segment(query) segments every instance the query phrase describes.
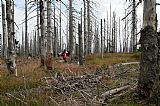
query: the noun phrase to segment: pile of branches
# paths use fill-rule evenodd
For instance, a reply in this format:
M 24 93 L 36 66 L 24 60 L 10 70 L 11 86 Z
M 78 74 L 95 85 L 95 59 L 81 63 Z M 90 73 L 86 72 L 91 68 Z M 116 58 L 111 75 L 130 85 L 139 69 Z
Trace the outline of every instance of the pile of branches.
M 115 86 L 111 88 L 107 86 L 107 85 L 103 83 L 116 78 L 117 78 L 117 75 L 113 75 L 115 76 L 114 78 L 112 74 L 108 74 L 110 69 L 111 72 L 112 70 L 113 72 L 112 68 L 110 68 L 105 71 L 99 70 L 101 71 L 97 71 L 93 74 L 90 74 L 78 76 L 64 76 L 64 74 L 63 73 L 55 74 L 55 76 L 53 77 L 45 77 L 41 78 L 41 82 L 45 83 L 44 84 L 44 86 L 39 88 L 35 88 L 30 90 L 17 92 L 15 93 L 7 93 L 7 95 L 16 99 L 20 101 L 26 103 L 19 98 L 17 98 L 17 96 L 18 94 L 25 95 L 29 93 L 34 94 L 32 93 L 40 94 L 46 91 L 51 90 L 57 95 L 53 98 L 54 97 L 50 97 L 51 100 L 55 102 L 56 105 L 61 105 L 62 101 L 64 102 L 65 106 L 68 102 L 68 105 L 74 104 L 74 106 L 81 105 L 98 105 L 107 104 L 106 100 L 107 101 L 110 101 L 115 99 L 120 96 L 125 94 L 129 89 L 131 89 L 135 88 L 136 84 L 134 83 L 121 84 L 120 86 L 116 87 Z M 121 73 L 118 73 L 118 76 L 121 75 Z M 123 73 L 127 73 L 122 71 L 122 74 L 125 74 Z

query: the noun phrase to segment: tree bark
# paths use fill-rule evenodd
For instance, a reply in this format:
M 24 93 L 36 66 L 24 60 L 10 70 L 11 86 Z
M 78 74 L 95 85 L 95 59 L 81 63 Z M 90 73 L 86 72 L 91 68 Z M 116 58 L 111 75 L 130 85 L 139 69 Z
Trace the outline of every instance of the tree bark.
M 79 63 L 82 67 L 83 63 L 83 50 L 82 37 L 82 29 L 81 24 L 78 24 L 78 28 L 79 42 Z
M 138 94 L 142 99 L 145 98 L 152 96 L 156 92 L 158 91 L 157 88 L 160 85 L 157 85 L 159 81 L 159 77 L 158 58 L 158 44 L 156 28 L 156 8 L 155 6 L 156 0 L 146 0 L 144 1 L 143 20 L 143 29 L 141 33 L 140 44 L 141 42 L 141 53 L 140 70 L 140 74 L 138 84 Z
M 28 28 L 27 24 L 28 26 L 27 19 L 27 0 L 25 0 L 25 55 L 28 56 L 29 52 L 29 48 L 27 36 L 28 36 Z
M 142 30 L 141 35 L 140 41 L 141 45 L 141 54 L 140 69 L 140 73 L 138 85 L 138 93 L 142 98 L 149 97 L 152 93 L 153 87 L 156 80 L 157 63 L 157 55 L 158 51 L 157 44 L 157 35 L 155 31 L 152 26 L 146 26 L 148 27 L 144 27 L 146 28 Z
M 40 0 L 40 21 L 41 35 L 41 65 L 44 66 L 45 66 L 46 61 L 45 57 L 46 59 L 46 55 L 45 44 L 45 33 L 44 29 L 45 31 L 44 17 L 45 13 L 44 15 L 44 1 L 42 0 Z
M 38 57 L 41 53 L 41 47 L 40 42 L 40 38 L 39 27 L 40 29 L 39 24 L 39 9 L 40 11 L 39 6 L 39 1 L 37 0 L 37 49 L 36 47 L 37 51 L 37 52 Z
M 14 41 L 14 32 L 12 32 L 12 26 L 13 28 L 12 24 L 14 23 L 12 17 L 13 19 L 12 14 L 11 5 L 11 1 L 10 0 L 6 0 L 6 14 L 7 24 L 8 38 L 8 55 L 9 55 L 6 63 L 7 65 L 7 67 L 11 74 L 14 74 L 14 72 L 17 77 L 17 70 L 15 60 L 16 54 L 14 48 L 14 44 L 15 46 Z
M 71 61 L 73 59 L 74 51 L 73 52 L 74 47 L 72 46 L 74 46 L 73 37 L 73 15 L 72 11 L 73 13 L 72 8 L 72 0 L 69 0 L 69 50 L 71 54 Z
M 52 53 L 53 55 L 52 50 L 52 45 L 51 38 L 52 40 L 51 26 L 51 0 L 48 0 L 47 3 L 47 60 L 46 65 L 48 70 L 52 70 Z
M 86 56 L 88 52 L 87 49 L 88 48 L 87 45 L 87 39 L 86 26 L 86 0 L 83 0 L 84 4 L 84 56 Z
M 102 26 L 103 28 L 102 23 L 102 18 L 101 20 L 101 57 L 103 60 L 103 34 L 102 31 L 103 33 L 102 28 L 103 30 Z
M 92 41 L 91 32 L 91 27 L 90 20 L 91 22 L 90 17 L 90 0 L 86 0 L 87 2 L 87 22 L 88 36 L 88 49 L 87 47 L 88 51 L 88 54 L 92 53 L 91 52 L 91 39 Z
M 7 59 L 7 32 L 6 32 L 6 20 L 5 20 L 6 17 L 5 17 L 5 5 L 2 3 L 2 25 L 3 25 L 2 27 L 3 27 L 3 57 L 4 57 L 4 59 Z M 2 2 L 2 1 L 1 1 Z

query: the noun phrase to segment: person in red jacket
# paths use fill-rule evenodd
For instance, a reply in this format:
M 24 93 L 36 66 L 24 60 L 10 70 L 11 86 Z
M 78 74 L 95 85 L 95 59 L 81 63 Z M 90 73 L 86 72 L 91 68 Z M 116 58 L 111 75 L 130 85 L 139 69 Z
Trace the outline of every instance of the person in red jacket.
M 67 52 L 68 54 L 67 50 L 64 50 L 62 54 L 62 55 L 64 62 L 67 62 Z

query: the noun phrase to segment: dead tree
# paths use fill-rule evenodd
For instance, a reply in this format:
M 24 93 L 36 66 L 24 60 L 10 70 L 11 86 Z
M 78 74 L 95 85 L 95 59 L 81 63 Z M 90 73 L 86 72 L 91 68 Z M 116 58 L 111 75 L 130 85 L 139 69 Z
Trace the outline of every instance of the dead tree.
M 59 23 L 60 23 L 59 28 L 60 28 L 59 31 L 60 43 L 60 51 L 62 51 L 62 38 L 61 29 L 62 31 L 61 24 L 62 26 L 61 21 L 62 21 L 61 14 L 62 14 L 61 11 L 61 0 L 59 0 L 60 6 L 60 10 Z
M 111 11 L 111 2 L 110 5 L 110 31 L 109 35 L 110 33 L 109 38 L 109 52 L 113 51 L 112 48 L 113 50 L 112 45 L 112 21 L 111 16 L 112 18 Z
M 12 15 L 13 17 L 11 7 L 11 0 L 6 0 L 6 14 L 7 24 L 8 38 L 8 58 L 6 62 L 8 70 L 9 70 L 11 74 L 14 74 L 15 73 L 17 77 L 17 70 L 15 60 L 16 55 L 14 47 L 15 43 L 14 45 L 15 42 L 13 41 L 15 40 L 14 37 L 14 32 L 11 31 L 13 31 L 12 28 L 13 27 L 12 24 L 14 23 L 12 17 L 13 19 Z
M 122 52 L 122 48 L 121 37 L 121 28 L 120 17 L 119 20 L 119 38 L 120 48 L 120 52 Z
M 25 52 L 24 43 L 24 35 L 23 26 L 22 29 L 22 43 L 21 52 L 24 57 Z
M 90 0 L 86 0 L 87 2 L 87 26 L 88 34 L 87 32 L 88 36 L 88 54 L 92 53 L 91 52 L 91 39 L 92 41 L 91 32 L 91 27 L 90 20 L 91 22 L 90 17 Z
M 3 27 L 2 25 L 3 29 L 3 55 L 4 59 L 7 59 L 7 37 L 6 26 L 6 22 L 5 17 L 6 19 L 5 14 L 5 6 L 2 2 L 1 0 L 2 6 L 2 23 Z
M 88 47 L 87 38 L 86 25 L 86 0 L 83 0 L 84 4 L 84 55 L 86 56 L 88 52 L 88 48 L 87 50 Z
M 102 19 L 101 20 L 101 57 L 103 60 L 103 30 Z
M 136 30 L 137 32 L 136 28 L 137 30 L 136 19 L 136 2 L 137 1 L 133 0 L 133 4 L 132 8 L 133 6 L 132 19 L 132 29 L 131 33 L 133 33 L 131 35 L 133 39 L 131 39 L 132 43 L 131 41 L 132 45 L 132 46 L 131 49 L 132 47 L 132 52 L 136 52 L 137 46 L 136 35 L 137 37 L 136 32 L 137 34 Z
M 107 12 L 107 52 L 109 52 L 109 25 L 108 14 L 108 10 Z
M 112 44 L 113 52 L 116 52 L 116 13 L 114 11 L 113 13 L 112 26 Z
M 41 35 L 41 65 L 44 66 L 45 66 L 46 59 L 46 55 L 45 42 L 45 29 L 44 16 L 45 15 L 44 12 L 44 1 L 42 0 L 40 0 L 40 21 Z
M 52 50 L 52 44 L 51 40 L 52 38 L 51 25 L 51 0 L 48 0 L 47 3 L 47 60 L 46 65 L 48 70 L 51 70 L 52 68 L 52 53 L 53 55 Z
M 94 53 L 98 53 L 99 51 L 99 44 L 98 31 L 97 24 L 97 20 L 95 20 L 95 30 L 94 43 Z
M 36 40 L 37 37 L 36 30 L 35 28 L 34 35 L 34 42 L 33 40 L 34 44 L 33 42 L 34 47 L 33 51 L 34 49 L 34 56 L 36 56 L 37 52 L 37 38 Z
M 103 27 L 104 31 L 103 30 L 104 34 L 104 38 L 103 36 L 104 40 L 103 43 L 104 41 L 103 46 L 103 52 L 106 52 L 106 20 L 104 18 L 104 29 Z
M 27 0 L 25 0 L 25 55 L 27 56 L 29 52 L 29 48 L 27 36 L 28 34 L 28 28 L 27 15 Z
M 39 9 L 40 11 L 39 6 L 39 1 L 38 0 L 36 1 L 37 3 L 37 54 L 40 55 L 41 54 L 41 50 L 40 47 L 41 49 L 40 42 L 40 38 L 39 27 L 40 29 L 39 24 Z
M 84 55 L 83 51 L 83 47 L 82 34 L 82 7 L 81 9 L 81 24 L 78 24 L 78 28 L 79 42 L 79 64 L 82 66 L 84 64 L 83 59 Z
M 143 29 L 141 32 L 141 36 L 140 40 L 141 46 L 141 53 L 140 70 L 140 74 L 138 84 L 138 94 L 141 100 L 142 99 L 149 97 L 153 94 L 158 94 L 160 88 L 158 83 L 160 82 L 159 79 L 159 69 L 157 66 L 159 65 L 158 61 L 159 57 L 158 54 L 157 36 L 156 27 L 156 0 L 146 0 L 144 1 L 143 18 Z
M 54 53 L 54 55 L 57 59 L 58 50 L 57 52 L 58 44 L 57 46 L 58 38 L 57 33 L 56 20 L 56 11 L 55 6 L 56 8 L 55 4 L 55 0 L 54 1 L 54 49 L 53 47 Z
M 78 24 L 78 28 L 79 42 L 79 54 L 78 52 L 79 56 L 79 63 L 82 67 L 83 63 L 83 49 L 82 36 L 82 25 L 80 24 Z
M 69 0 L 69 50 L 71 54 L 71 61 L 73 58 L 74 52 L 73 48 L 74 50 L 74 45 L 73 38 L 74 40 L 73 35 L 73 12 L 72 7 L 73 9 L 72 4 L 72 0 Z

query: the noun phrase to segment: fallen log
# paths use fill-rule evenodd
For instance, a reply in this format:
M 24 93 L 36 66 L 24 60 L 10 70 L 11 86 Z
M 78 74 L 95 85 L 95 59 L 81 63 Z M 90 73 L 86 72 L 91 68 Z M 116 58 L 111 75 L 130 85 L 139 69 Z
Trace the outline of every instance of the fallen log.
M 118 88 L 113 89 L 106 92 L 101 95 L 102 98 L 104 98 L 108 96 L 110 96 L 119 92 L 122 91 L 129 89 L 131 86 L 129 85 L 128 85 Z
M 115 64 L 114 66 L 127 65 L 139 64 L 141 62 L 126 62 L 128 63 L 123 63 Z

